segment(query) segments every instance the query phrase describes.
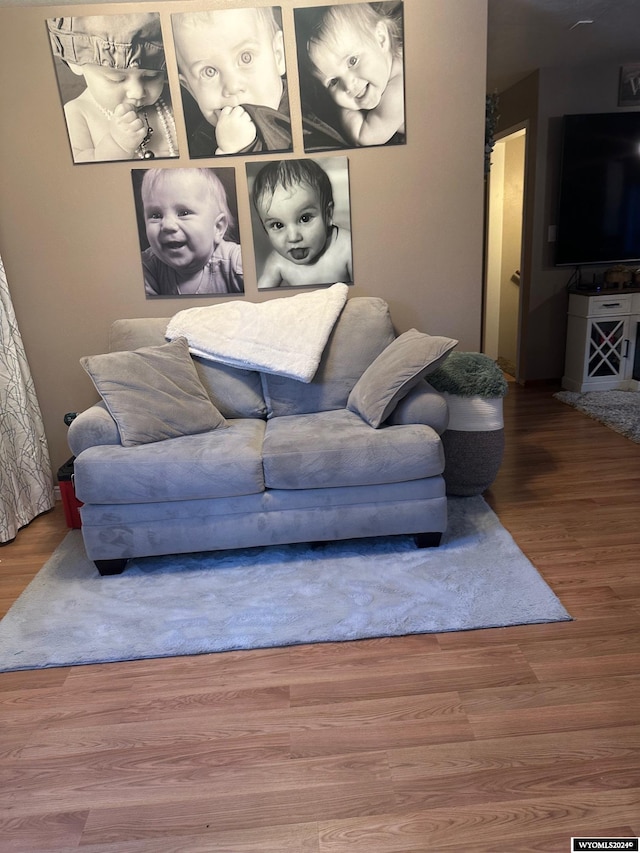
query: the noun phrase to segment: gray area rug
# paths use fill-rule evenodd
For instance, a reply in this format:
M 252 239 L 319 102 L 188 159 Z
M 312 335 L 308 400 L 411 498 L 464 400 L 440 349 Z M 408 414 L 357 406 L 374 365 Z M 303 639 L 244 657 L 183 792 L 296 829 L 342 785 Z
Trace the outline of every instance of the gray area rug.
M 640 392 L 634 391 L 611 390 L 607 391 L 574 392 L 562 391 L 554 394 L 555 398 L 575 408 L 635 442 L 640 444 Z
M 84 551 L 80 530 L 72 531 L 0 623 L 0 671 L 40 668 L 278 646 L 570 620 L 569 614 L 481 497 L 449 499 L 449 528 L 440 548 L 419 550 L 409 536 L 354 540 L 321 546 L 293 545 L 131 560 L 122 576 L 100 577 Z

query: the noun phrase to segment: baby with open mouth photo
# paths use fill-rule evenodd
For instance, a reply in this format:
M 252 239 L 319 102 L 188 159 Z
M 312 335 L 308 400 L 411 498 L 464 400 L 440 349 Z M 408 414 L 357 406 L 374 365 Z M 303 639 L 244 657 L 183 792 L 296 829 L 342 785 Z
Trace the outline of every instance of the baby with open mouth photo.
M 227 186 L 232 186 L 234 169 L 189 168 L 163 169 L 133 170 L 134 191 L 138 188 L 136 203 L 139 213 L 139 226 L 141 241 L 144 282 L 147 297 L 170 296 L 192 296 L 244 292 L 244 281 L 241 246 L 234 238 L 235 218 L 231 213 L 227 192 L 221 178 L 226 175 Z
M 312 159 L 271 161 L 258 170 L 253 181 L 252 196 L 254 206 L 271 248 L 258 279 L 258 289 L 334 284 L 335 282 L 352 283 L 352 257 L 350 229 L 334 221 L 335 204 L 333 188 L 329 176 L 319 163 Z

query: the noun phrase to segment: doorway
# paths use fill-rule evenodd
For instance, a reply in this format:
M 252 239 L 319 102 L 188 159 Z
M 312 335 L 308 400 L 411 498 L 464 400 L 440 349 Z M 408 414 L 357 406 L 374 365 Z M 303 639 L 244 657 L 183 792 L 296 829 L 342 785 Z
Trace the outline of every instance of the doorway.
M 496 141 L 492 156 L 492 165 L 488 180 L 487 209 L 485 286 L 483 320 L 483 351 L 497 362 L 504 371 L 520 382 L 520 366 L 519 362 L 522 302 L 521 298 L 523 218 L 526 145 L 526 127 L 519 127 L 500 136 Z

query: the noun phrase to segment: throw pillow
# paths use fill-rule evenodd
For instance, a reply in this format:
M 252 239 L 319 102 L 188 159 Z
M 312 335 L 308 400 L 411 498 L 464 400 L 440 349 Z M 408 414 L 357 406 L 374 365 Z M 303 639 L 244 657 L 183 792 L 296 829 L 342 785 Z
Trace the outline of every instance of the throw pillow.
M 436 369 L 458 342 L 449 338 L 424 334 L 414 328 L 402 334 L 386 347 L 383 351 L 364 372 L 350 393 L 347 403 L 347 408 L 360 416 L 374 428 L 378 428 L 391 414 L 399 401 L 424 377 Z
M 186 338 L 179 338 L 172 342 L 162 345 L 84 357 L 80 359 L 81 366 L 87 371 L 119 429 L 123 446 L 133 446 L 185 435 L 200 433 L 228 425 L 206 394 L 190 355 Z

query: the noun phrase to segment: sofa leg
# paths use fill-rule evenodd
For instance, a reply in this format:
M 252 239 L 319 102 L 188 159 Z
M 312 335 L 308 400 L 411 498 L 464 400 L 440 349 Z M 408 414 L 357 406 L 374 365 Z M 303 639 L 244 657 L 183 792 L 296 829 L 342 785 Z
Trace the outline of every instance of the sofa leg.
M 415 534 L 414 539 L 417 547 L 421 549 L 423 548 L 438 547 L 440 544 L 442 537 L 442 533 L 438 532 L 430 532 L 426 533 L 421 533 Z
M 101 576 L 108 576 L 120 574 L 124 571 L 127 561 L 127 559 L 113 559 L 109 560 L 94 560 L 97 570 Z

